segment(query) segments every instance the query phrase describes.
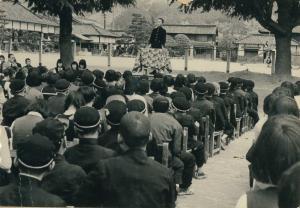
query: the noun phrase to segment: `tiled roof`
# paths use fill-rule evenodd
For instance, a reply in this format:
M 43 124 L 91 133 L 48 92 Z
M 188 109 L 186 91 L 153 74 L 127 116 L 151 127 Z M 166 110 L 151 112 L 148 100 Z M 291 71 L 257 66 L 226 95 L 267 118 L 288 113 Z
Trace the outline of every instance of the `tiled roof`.
M 0 19 L 2 19 L 12 21 L 24 22 L 31 23 L 39 24 L 43 25 L 58 26 L 57 23 L 56 23 L 45 18 L 41 18 L 35 14 L 25 7 L 18 3 L 15 4 L 11 2 L 2 2 L 1 0 L 0 5 L 0 10 L 2 10 L 4 11 L 3 15 L 5 16 Z
M 92 24 L 73 24 L 73 33 L 78 34 L 86 35 L 97 36 L 103 36 L 114 37 L 118 37 L 117 35 L 110 32 L 109 31 L 102 28 L 96 26 Z
M 274 35 L 264 34 L 252 34 L 236 42 L 236 43 L 243 44 L 251 44 L 264 45 L 268 40 L 269 45 L 275 45 L 275 39 Z M 294 46 L 298 46 L 299 44 L 296 40 L 292 40 L 291 43 Z
M 217 27 L 216 25 L 175 25 L 167 24 L 163 26 L 166 30 L 168 34 L 193 34 L 210 35 L 217 35 L 218 32 Z

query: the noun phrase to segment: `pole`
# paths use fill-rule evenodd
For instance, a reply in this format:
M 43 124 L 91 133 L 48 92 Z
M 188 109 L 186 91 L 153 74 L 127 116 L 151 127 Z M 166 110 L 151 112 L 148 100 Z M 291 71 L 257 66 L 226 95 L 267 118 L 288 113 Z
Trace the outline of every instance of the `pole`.
M 43 32 L 40 33 L 39 49 L 39 64 L 42 63 L 42 59 L 43 47 Z
M 111 65 L 111 43 L 108 43 L 108 50 L 107 48 L 108 52 L 108 67 L 112 66 Z
M 106 14 L 107 13 L 103 12 L 104 18 L 104 26 L 103 24 L 105 30 L 106 28 Z
M 229 48 L 227 51 L 227 64 L 226 73 L 230 73 L 230 67 L 231 55 L 231 51 Z
M 187 53 L 189 53 L 189 49 L 187 48 L 185 48 L 185 65 L 184 70 L 187 71 L 188 69 L 188 58 L 189 54 Z
M 272 64 L 271 69 L 272 70 L 271 73 L 272 75 L 275 74 L 275 70 L 276 56 L 276 51 L 272 50 L 271 53 Z

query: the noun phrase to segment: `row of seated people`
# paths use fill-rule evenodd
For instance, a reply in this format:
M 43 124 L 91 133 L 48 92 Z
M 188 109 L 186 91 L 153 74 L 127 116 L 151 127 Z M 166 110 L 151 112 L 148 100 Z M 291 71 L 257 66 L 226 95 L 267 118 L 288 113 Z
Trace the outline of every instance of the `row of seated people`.
M 10 139 L 10 147 L 16 162 L 11 166 L 2 167 L 1 184 L 5 185 L 0 193 L 0 204 L 7 206 L 61 206 L 63 202 L 68 205 L 91 206 L 158 207 L 174 207 L 176 195 L 192 194 L 190 188 L 193 177 L 200 178 L 205 174 L 200 170 L 206 161 L 203 137 L 198 136 L 203 134 L 202 118 L 209 116 L 209 132 L 224 131 L 228 138 L 233 137 L 235 119 L 252 112 L 254 123 L 258 120 L 256 109 L 258 101 L 253 89 L 254 82 L 231 77 L 229 86 L 228 82 L 214 83 L 207 83 L 203 77 L 197 78 L 192 74 L 187 76 L 179 75 L 175 78 L 158 74 L 151 82 L 146 76 L 136 78 L 128 71 L 124 73 L 122 78 L 114 70 L 108 70 L 105 74 L 98 70 L 92 71 L 86 70 L 78 75 L 72 70 L 66 70 L 62 73 L 55 73 L 37 69 L 27 74 L 19 71 L 8 82 L 11 96 L 2 107 L 3 124 L 13 131 L 7 134 Z M 48 192 L 58 196 L 48 200 L 44 200 L 38 193 L 35 200 L 31 200 L 34 194 L 26 191 L 34 178 L 41 183 L 41 187 Z M 164 143 L 168 143 L 168 167 L 164 167 L 149 159 L 148 155 L 158 159 L 157 148 Z M 187 129 L 189 151 L 183 151 L 182 145 L 184 129 Z M 17 186 L 19 190 L 15 197 L 11 197 Z M 45 145 L 52 142 L 55 148 Z M 39 194 L 45 194 L 38 188 Z
M 242 196 L 238 202 L 236 208 L 258 208 L 262 207 L 267 208 L 296 208 L 300 206 L 300 183 L 299 170 L 300 154 L 299 107 L 298 103 L 300 92 L 299 90 L 300 82 L 293 83 L 285 81 L 264 99 L 263 109 L 265 114 L 255 126 L 254 131 L 255 142 L 248 152 L 246 157 L 250 164 L 249 168 L 250 172 L 250 182 L 251 190 Z

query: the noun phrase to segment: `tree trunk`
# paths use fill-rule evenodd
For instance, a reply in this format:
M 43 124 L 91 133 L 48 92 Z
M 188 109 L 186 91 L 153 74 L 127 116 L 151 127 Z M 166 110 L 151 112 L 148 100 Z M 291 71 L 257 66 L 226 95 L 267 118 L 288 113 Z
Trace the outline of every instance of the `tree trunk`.
M 64 7 L 61 12 L 59 16 L 60 20 L 60 35 L 59 39 L 60 51 L 60 57 L 65 67 L 69 67 L 71 64 L 74 58 L 73 56 L 72 45 L 71 38 L 72 40 L 72 12 L 71 8 L 65 7 Z
M 291 34 L 286 36 L 280 35 L 275 35 L 276 43 L 276 57 L 275 70 L 275 74 L 280 75 L 291 75 Z

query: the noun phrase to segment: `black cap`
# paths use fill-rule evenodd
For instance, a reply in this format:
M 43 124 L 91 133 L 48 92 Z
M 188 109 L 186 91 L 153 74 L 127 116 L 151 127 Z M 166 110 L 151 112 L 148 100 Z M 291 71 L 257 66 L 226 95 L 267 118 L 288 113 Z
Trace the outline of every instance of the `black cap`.
M 58 93 L 59 92 L 64 92 L 68 90 L 70 86 L 70 82 L 64 79 L 62 79 L 58 80 L 55 84 L 55 87 Z
M 177 97 L 173 99 L 171 104 L 172 108 L 174 108 L 176 111 L 185 112 L 189 111 L 191 107 L 191 105 L 187 99 L 182 97 Z
M 206 78 L 202 76 L 200 76 L 197 80 L 198 83 L 204 83 L 202 84 L 206 83 Z
M 29 73 L 26 79 L 26 84 L 31 87 L 35 87 L 40 86 L 42 82 L 42 78 L 40 74 L 36 71 L 32 71 L 34 72 Z
M 26 137 L 22 139 L 18 142 L 17 149 L 17 155 L 18 161 L 20 165 L 29 169 L 42 169 L 47 167 L 51 164 L 54 159 L 55 155 L 55 147 L 53 143 L 46 137 L 39 134 L 34 134 L 34 135 Z
M 108 104 L 107 104 L 105 108 L 107 109 L 106 118 L 109 124 L 115 126 L 120 125 L 120 122 L 122 118 L 127 112 L 127 108 L 126 104 L 120 101 L 114 100 L 116 101 L 112 101 Z
M 155 92 L 157 92 L 163 88 L 163 79 L 156 78 L 152 80 L 150 86 L 151 90 Z
M 104 72 L 98 69 L 97 69 L 92 72 L 96 79 L 98 79 L 102 80 L 104 76 Z
M 172 92 L 170 96 L 172 100 L 173 99 L 176 97 L 182 97 L 186 98 L 186 95 L 184 93 L 177 91 L 173 91 L 175 92 Z
M 75 70 L 71 69 L 69 69 L 65 71 L 63 75 L 63 76 L 67 81 L 71 82 L 75 82 L 77 77 L 76 72 L 75 74 Z
M 195 75 L 191 73 L 190 72 L 187 76 L 187 81 L 191 84 L 196 82 L 197 80 Z
M 9 86 L 9 87 L 11 90 L 12 94 L 17 94 L 23 91 L 24 91 L 25 87 L 25 81 L 23 80 L 17 79 L 13 79 L 15 80 L 12 80 Z
M 145 113 L 146 111 L 146 107 L 147 107 L 143 101 L 139 100 L 132 100 L 128 102 L 127 105 L 128 112 L 136 111 L 138 112 Z
M 115 81 L 115 71 L 113 70 L 107 70 L 105 74 L 105 78 L 107 82 L 110 82 Z
M 92 72 L 86 70 L 86 71 L 83 72 L 81 76 L 81 80 L 84 85 L 89 86 L 93 84 L 95 79 L 95 78 Z
M 101 121 L 101 118 L 99 113 L 95 108 L 91 107 L 81 107 L 81 108 L 77 110 L 74 116 L 74 124 L 78 129 L 87 130 L 91 129 L 98 128 L 99 125 Z
M 208 93 L 206 84 L 204 83 L 199 82 L 195 85 L 195 89 L 194 90 L 196 94 L 201 95 L 206 95 Z
M 47 84 L 51 85 L 55 85 L 56 82 L 60 79 L 60 75 L 56 73 L 50 72 L 47 74 L 46 82 L 47 80 Z
M 182 92 L 185 96 L 187 100 L 192 100 L 192 90 L 189 88 L 185 86 L 183 88 L 182 86 L 179 90 L 179 92 Z
M 223 93 L 227 92 L 229 89 L 229 84 L 226 82 L 219 82 L 220 88 L 220 92 Z
M 168 98 L 167 98 L 163 96 L 157 96 L 153 101 L 153 109 L 155 112 L 159 112 L 164 113 L 168 111 L 169 109 L 169 102 Z
M 137 84 L 137 90 L 143 95 L 148 93 L 150 89 L 149 81 L 147 80 L 139 80 Z
M 48 96 L 53 96 L 57 95 L 57 93 L 56 88 L 49 86 L 45 86 L 47 87 L 44 87 L 41 91 L 43 95 Z

